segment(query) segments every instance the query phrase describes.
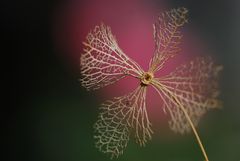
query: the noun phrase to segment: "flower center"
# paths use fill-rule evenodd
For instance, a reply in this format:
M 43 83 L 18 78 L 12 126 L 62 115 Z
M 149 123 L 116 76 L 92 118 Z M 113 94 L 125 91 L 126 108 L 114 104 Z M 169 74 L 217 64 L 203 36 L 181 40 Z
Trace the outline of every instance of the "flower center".
M 142 86 L 146 86 L 150 84 L 154 76 L 153 73 L 147 72 L 145 72 L 140 79 L 141 80 L 141 84 Z

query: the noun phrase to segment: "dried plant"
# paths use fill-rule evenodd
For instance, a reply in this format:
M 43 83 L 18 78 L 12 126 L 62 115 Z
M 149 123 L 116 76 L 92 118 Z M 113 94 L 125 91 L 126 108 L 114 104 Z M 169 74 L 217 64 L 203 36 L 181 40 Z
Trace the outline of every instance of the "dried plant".
M 112 157 L 118 157 L 126 147 L 131 133 L 133 133 L 136 140 L 141 146 L 145 145 L 147 141 L 151 139 L 152 131 L 146 108 L 146 92 L 148 86 L 152 86 L 159 94 L 163 102 L 163 108 L 170 116 L 169 126 L 174 131 L 183 134 L 191 131 L 192 128 L 206 161 L 208 161 L 208 158 L 195 127 L 196 127 L 200 119 L 207 110 L 220 107 L 220 101 L 216 98 L 219 95 L 217 82 L 218 74 L 222 67 L 215 65 L 210 57 L 198 58 L 190 62 L 179 67 L 173 72 L 165 76 L 158 78 L 154 75 L 157 71 L 163 68 L 166 61 L 176 55 L 180 49 L 179 44 L 181 40 L 182 36 L 179 29 L 187 22 L 187 9 L 182 7 L 162 13 L 156 22 L 153 26 L 154 31 L 155 49 L 154 55 L 149 64 L 149 70 L 146 72 L 133 60 L 126 55 L 119 47 L 115 37 L 113 36 L 109 27 L 102 24 L 96 27 L 87 35 L 86 39 L 84 52 L 81 57 L 81 72 L 82 76 L 81 83 L 88 90 L 95 90 L 114 83 L 124 77 L 130 76 L 140 80 L 139 86 L 132 92 L 123 96 L 114 98 L 102 104 L 100 109 L 101 111 L 94 126 L 95 130 L 96 147 L 101 151 L 105 153 L 109 153 Z

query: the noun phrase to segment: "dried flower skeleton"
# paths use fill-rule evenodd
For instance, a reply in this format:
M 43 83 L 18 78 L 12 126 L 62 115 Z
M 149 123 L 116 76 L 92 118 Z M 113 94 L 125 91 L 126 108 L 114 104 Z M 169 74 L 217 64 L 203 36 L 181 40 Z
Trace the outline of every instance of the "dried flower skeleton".
M 165 63 L 179 52 L 179 44 L 182 37 L 180 29 L 187 21 L 187 9 L 182 7 L 162 13 L 153 26 L 154 31 L 155 51 L 152 59 L 149 64 L 149 70 L 146 72 L 133 60 L 126 55 L 119 47 L 115 38 L 112 34 L 109 27 L 102 24 L 96 27 L 87 35 L 86 39 L 84 52 L 81 56 L 81 72 L 82 76 L 81 81 L 82 85 L 88 90 L 95 90 L 114 83 L 123 78 L 129 76 L 139 79 L 140 82 L 138 87 L 130 93 L 120 97 L 116 97 L 103 103 L 100 108 L 101 111 L 97 121 L 94 126 L 95 130 L 96 146 L 99 150 L 105 153 L 109 153 L 112 157 L 116 157 L 123 153 L 124 148 L 126 147 L 131 133 L 133 133 L 137 143 L 144 146 L 148 140 L 150 140 L 153 132 L 146 108 L 146 97 L 147 87 L 151 86 L 157 91 L 163 102 L 163 107 L 170 116 L 169 126 L 174 131 L 182 134 L 188 132 L 192 129 L 195 135 L 206 160 L 208 160 L 206 153 L 197 132 L 195 128 L 203 114 L 208 110 L 220 107 L 220 101 L 216 98 L 219 95 L 217 82 L 218 74 L 222 67 L 215 65 L 210 57 L 198 58 L 187 64 L 181 65 L 173 72 L 165 76 L 158 78 L 154 74 L 163 68 Z

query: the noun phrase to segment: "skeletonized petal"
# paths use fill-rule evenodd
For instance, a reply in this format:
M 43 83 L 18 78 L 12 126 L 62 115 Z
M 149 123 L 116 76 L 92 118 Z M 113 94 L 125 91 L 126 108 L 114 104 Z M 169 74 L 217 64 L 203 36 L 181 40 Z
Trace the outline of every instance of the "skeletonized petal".
M 117 97 L 102 104 L 101 109 L 101 113 L 100 113 L 97 121 L 94 126 L 96 132 L 94 136 L 96 140 L 96 147 L 101 151 L 109 154 L 113 157 L 117 157 L 121 154 L 126 147 L 129 140 L 130 132 L 134 131 L 137 142 L 144 145 L 147 140 L 151 139 L 152 130 L 151 129 L 146 110 L 145 96 L 146 94 L 146 87 L 139 87 L 131 93 L 121 97 Z
M 85 45 L 84 53 L 81 56 L 81 71 L 82 77 L 81 82 L 83 86 L 89 90 L 97 89 L 114 83 L 124 77 L 128 75 L 132 76 L 137 77 L 142 74 L 142 70 L 137 63 L 124 54 L 120 48 L 119 48 L 115 38 L 111 32 L 110 27 L 106 26 L 104 24 L 95 27 L 94 30 L 89 33 L 86 38 L 86 42 L 82 43 Z
M 178 45 L 179 45 L 182 37 L 182 35 L 180 32 L 180 27 L 184 25 L 187 21 L 187 16 L 188 10 L 183 7 L 179 7 L 181 8 L 173 9 L 172 10 L 162 13 L 158 18 L 158 19 L 153 26 L 154 30 L 155 50 L 154 55 L 151 61 L 150 66 L 150 72 L 154 72 L 162 68 L 164 64 L 167 60 L 175 55 L 180 49 Z
M 198 58 L 188 64 L 183 65 L 176 69 L 177 70 L 164 77 L 156 79 L 153 84 L 162 98 L 164 102 L 164 108 L 167 110 L 171 117 L 171 121 L 169 122 L 170 128 L 176 132 L 184 133 L 190 131 L 190 125 L 185 116 L 178 103 L 176 99 L 179 101 L 186 111 L 195 126 L 197 126 L 200 119 L 207 110 L 217 108 L 221 106 L 221 102 L 217 98 L 219 94 L 218 85 L 218 75 L 222 67 L 215 65 L 210 57 L 205 58 Z

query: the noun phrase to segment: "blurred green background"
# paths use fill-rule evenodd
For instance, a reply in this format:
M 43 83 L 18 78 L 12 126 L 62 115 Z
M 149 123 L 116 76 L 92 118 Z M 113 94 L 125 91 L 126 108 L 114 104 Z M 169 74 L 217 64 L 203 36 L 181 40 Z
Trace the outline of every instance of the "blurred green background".
M 98 151 L 94 146 L 93 131 L 92 125 L 96 121 L 98 112 L 98 106 L 103 100 L 97 98 L 95 92 L 87 92 L 80 86 L 78 79 L 80 76 L 80 72 L 73 69 L 62 58 L 58 56 L 58 52 L 55 48 L 52 36 L 52 15 L 56 6 L 66 1 L 60 0 L 36 0 L 34 1 L 26 0 L 24 1 L 3 1 L 1 18 L 2 16 L 3 37 L 7 45 L 7 52 L 4 54 L 9 54 L 11 63 L 13 61 L 13 70 L 10 75 L 9 80 L 13 81 L 11 86 L 13 99 L 10 101 L 15 105 L 7 107 L 6 121 L 8 128 L 7 148 L 9 151 L 8 156 L 9 160 L 34 161 L 104 161 L 111 160 L 107 156 Z M 184 6 L 191 11 L 191 24 L 199 31 L 206 42 L 210 44 L 217 54 L 218 61 L 225 67 L 221 79 L 221 98 L 224 102 L 224 108 L 221 110 L 209 112 L 202 120 L 198 128 L 201 137 L 205 145 L 210 161 L 240 161 L 240 64 L 240 3 L 236 0 L 221 0 L 217 1 L 203 0 L 199 1 L 181 0 L 171 0 L 167 2 L 169 6 Z M 201 152 L 192 134 L 183 136 L 175 134 L 168 129 L 166 122 L 161 131 L 156 131 L 152 139 L 145 148 L 140 148 L 131 140 L 123 155 L 118 158 L 119 161 L 202 161 L 203 159 Z M 156 5 L 160 4 L 160 1 L 150 1 Z

